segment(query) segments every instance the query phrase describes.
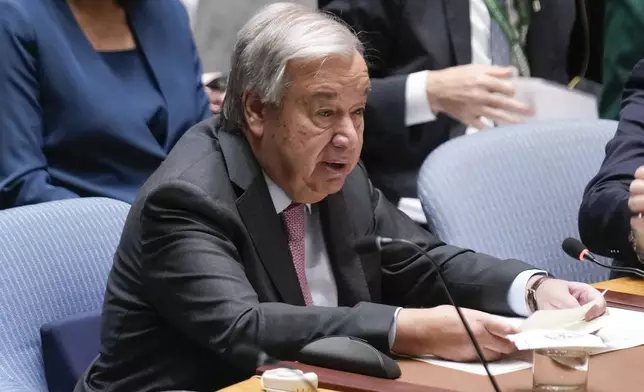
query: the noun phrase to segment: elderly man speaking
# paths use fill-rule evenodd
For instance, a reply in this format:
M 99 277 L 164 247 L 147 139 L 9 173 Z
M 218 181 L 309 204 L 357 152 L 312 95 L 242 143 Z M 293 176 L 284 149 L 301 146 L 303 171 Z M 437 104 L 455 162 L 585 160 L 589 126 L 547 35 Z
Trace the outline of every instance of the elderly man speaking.
M 110 274 L 104 303 L 100 354 L 77 386 L 76 391 L 212 390 L 250 376 L 255 360 L 238 355 L 240 347 L 255 347 L 281 359 L 292 359 L 301 347 L 318 338 L 334 334 L 360 337 L 382 351 L 411 355 L 430 354 L 453 360 L 473 360 L 476 355 L 454 309 L 447 303 L 431 261 L 412 250 L 396 247 L 359 257 L 352 248 L 352 241 L 367 235 L 401 237 L 424 245 L 433 259 L 440 264 L 487 358 L 495 359 L 516 349 L 504 337 L 515 330 L 493 313 L 527 315 L 536 309 L 574 307 L 599 297 L 599 293 L 589 285 L 556 280 L 518 260 L 502 260 L 444 244 L 402 214 L 372 187 L 359 159 L 363 137 L 363 114 L 370 82 L 360 42 L 346 26 L 327 15 L 298 5 L 277 3 L 262 9 L 238 34 L 222 116 L 201 123 L 186 134 L 140 192 L 130 211 Z M 536 286 L 535 301 L 528 300 L 527 291 Z M 605 305 L 595 308 L 591 317 L 604 312 Z

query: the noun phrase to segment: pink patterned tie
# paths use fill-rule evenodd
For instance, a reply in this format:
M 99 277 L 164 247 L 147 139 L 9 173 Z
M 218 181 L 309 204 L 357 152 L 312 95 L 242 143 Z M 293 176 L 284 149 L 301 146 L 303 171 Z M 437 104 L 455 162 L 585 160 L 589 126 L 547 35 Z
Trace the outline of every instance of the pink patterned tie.
M 292 203 L 281 214 L 287 228 L 288 240 L 288 244 L 302 293 L 307 306 L 312 304 L 312 300 L 305 272 L 305 205 L 297 203 Z

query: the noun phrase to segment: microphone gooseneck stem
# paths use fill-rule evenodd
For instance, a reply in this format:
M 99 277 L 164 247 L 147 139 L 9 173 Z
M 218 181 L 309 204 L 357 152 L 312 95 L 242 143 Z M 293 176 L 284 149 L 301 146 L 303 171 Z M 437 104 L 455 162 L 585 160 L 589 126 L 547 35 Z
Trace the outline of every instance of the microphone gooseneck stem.
M 501 391 L 494 377 L 489 370 L 488 364 L 484 357 L 481 349 L 468 323 L 462 313 L 459 306 L 457 305 L 452 296 L 446 280 L 444 277 L 440 267 L 429 255 L 422 247 L 410 241 L 403 239 L 394 239 L 384 238 L 382 244 L 389 243 L 400 243 L 408 245 L 425 255 L 434 266 L 443 285 L 448 299 L 455 309 L 469 337 L 482 364 L 495 391 L 496 392 L 501 392 Z
M 624 267 L 610 266 L 602 263 L 597 260 L 592 256 L 587 253 L 584 255 L 584 259 L 589 261 L 604 268 L 611 270 L 620 272 L 633 274 L 638 276 L 644 279 L 644 272 L 636 268 L 628 267 Z
M 562 249 L 567 256 L 580 261 L 588 261 L 606 269 L 635 275 L 644 278 L 644 270 L 632 267 L 621 267 L 605 264 L 599 261 L 580 240 L 572 237 L 567 237 L 562 243 Z

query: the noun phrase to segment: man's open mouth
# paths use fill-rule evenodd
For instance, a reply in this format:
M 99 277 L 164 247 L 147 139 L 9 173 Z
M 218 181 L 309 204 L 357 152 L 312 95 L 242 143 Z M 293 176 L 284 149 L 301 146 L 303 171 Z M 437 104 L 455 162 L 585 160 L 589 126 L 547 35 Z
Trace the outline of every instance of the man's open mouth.
M 345 169 L 347 165 L 346 163 L 330 162 L 325 162 L 326 165 L 332 169 L 337 170 L 343 170 Z

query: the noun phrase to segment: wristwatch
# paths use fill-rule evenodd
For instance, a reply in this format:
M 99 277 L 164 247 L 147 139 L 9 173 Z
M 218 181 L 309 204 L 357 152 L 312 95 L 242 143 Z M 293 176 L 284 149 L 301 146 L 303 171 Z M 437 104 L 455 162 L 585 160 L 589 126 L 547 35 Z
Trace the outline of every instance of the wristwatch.
M 630 243 L 638 261 L 643 264 L 644 264 L 644 250 L 640 249 L 637 245 L 637 244 L 634 233 L 632 230 L 629 233 L 628 239 Z
M 533 313 L 538 310 L 538 307 L 536 297 L 536 291 L 544 281 L 554 278 L 550 274 L 546 273 L 541 273 L 539 278 L 535 280 L 535 281 L 527 290 L 526 301 L 531 312 Z

